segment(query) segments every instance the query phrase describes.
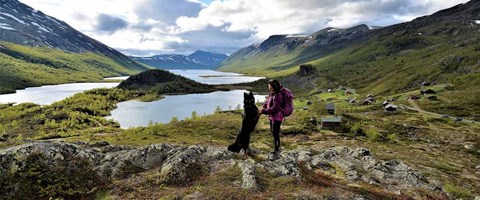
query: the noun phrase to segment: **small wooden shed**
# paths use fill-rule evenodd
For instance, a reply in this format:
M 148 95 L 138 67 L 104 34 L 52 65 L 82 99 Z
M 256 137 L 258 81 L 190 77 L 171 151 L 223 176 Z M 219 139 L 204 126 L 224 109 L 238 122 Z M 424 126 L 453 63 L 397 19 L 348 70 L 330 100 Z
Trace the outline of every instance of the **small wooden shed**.
M 327 103 L 325 106 L 326 109 L 328 114 L 333 114 L 331 115 L 335 114 L 335 104 L 333 103 Z
M 336 129 L 341 127 L 342 119 L 341 115 L 336 117 L 331 117 L 321 118 L 321 124 L 322 128 L 329 129 Z

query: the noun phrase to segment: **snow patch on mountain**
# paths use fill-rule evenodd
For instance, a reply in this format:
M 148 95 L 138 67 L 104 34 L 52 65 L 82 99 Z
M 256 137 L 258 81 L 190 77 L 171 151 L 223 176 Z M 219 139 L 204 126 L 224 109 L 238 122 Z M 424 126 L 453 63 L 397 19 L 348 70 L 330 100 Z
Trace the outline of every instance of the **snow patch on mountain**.
M 21 20 L 10 14 L 6 13 L 0 13 L 0 14 L 13 19 L 18 22 L 25 25 L 29 25 L 27 23 L 22 20 Z
M 8 25 L 9 24 L 4 23 L 0 23 L 0 29 L 9 30 L 15 31 L 17 30 L 13 28 Z
M 50 34 L 51 31 L 44 27 L 35 22 L 30 22 L 35 26 L 36 26 L 41 30 L 45 32 L 49 32 Z
M 293 34 L 291 35 L 287 35 L 286 38 L 293 38 L 297 37 L 300 38 L 307 37 L 310 35 L 297 35 Z
M 331 28 L 326 31 L 328 32 L 332 32 L 337 30 L 339 29 Z
M 62 23 L 55 19 L 46 15 L 44 16 L 51 21 L 52 21 L 58 25 L 59 25 L 60 28 L 65 29 L 66 28 Z

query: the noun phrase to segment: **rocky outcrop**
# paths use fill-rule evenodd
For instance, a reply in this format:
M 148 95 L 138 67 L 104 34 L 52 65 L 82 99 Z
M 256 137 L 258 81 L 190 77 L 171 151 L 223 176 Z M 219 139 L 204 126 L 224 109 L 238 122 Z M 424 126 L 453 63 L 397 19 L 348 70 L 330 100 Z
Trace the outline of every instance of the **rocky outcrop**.
M 352 149 L 345 147 L 337 147 L 323 150 L 317 155 L 313 156 L 312 165 L 316 166 L 328 173 L 344 174 L 346 179 L 354 182 L 361 181 L 382 187 L 395 192 L 402 190 L 404 188 L 412 187 L 421 188 L 432 190 L 441 190 L 440 187 L 430 183 L 425 177 L 408 166 L 404 163 L 397 160 L 383 161 L 379 161 L 372 156 L 369 150 L 364 148 Z
M 267 171 L 277 176 L 289 176 L 301 180 L 302 176 L 301 166 L 311 171 L 319 170 L 326 174 L 342 178 L 351 182 L 360 182 L 372 184 L 393 192 L 400 192 L 416 188 L 421 188 L 434 191 L 442 189 L 433 184 L 422 175 L 411 168 L 404 163 L 396 160 L 382 161 L 375 159 L 368 149 L 362 148 L 353 149 L 348 147 L 337 147 L 319 150 L 305 149 L 299 149 L 282 152 L 281 157 L 274 161 L 259 159 L 251 159 L 243 160 L 223 148 L 192 146 L 188 147 L 168 144 L 156 144 L 143 147 L 135 147 L 111 145 L 105 142 L 92 144 L 80 143 L 36 142 L 22 145 L 5 149 L 0 152 L 0 174 L 13 173 L 25 167 L 25 158 L 34 153 L 42 153 L 46 162 L 61 162 L 67 157 L 82 158 L 95 166 L 95 170 L 101 177 L 110 178 L 124 178 L 136 173 L 151 169 L 159 169 L 162 184 L 181 185 L 191 182 L 204 173 L 212 173 L 223 170 L 233 166 L 239 167 L 242 174 L 241 187 L 254 190 L 258 188 L 256 177 L 258 171 Z
M 302 64 L 304 65 L 300 65 L 299 71 L 296 73 L 300 76 L 308 76 L 316 73 L 316 69 L 313 65 L 309 64 Z

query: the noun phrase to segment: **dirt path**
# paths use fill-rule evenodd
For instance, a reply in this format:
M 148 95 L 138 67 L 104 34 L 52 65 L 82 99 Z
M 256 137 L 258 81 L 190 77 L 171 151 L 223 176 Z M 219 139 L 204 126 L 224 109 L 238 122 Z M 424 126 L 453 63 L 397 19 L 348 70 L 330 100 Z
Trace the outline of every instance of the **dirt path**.
M 421 109 L 418 105 L 415 100 L 410 99 L 406 100 L 409 101 L 407 102 L 411 104 L 410 105 L 414 106 L 412 107 L 418 110 L 422 110 Z
M 431 115 L 438 116 L 436 117 L 441 117 L 444 115 L 437 113 L 431 112 L 423 110 L 419 107 L 415 100 L 410 99 L 406 100 L 412 105 L 410 106 L 408 106 L 401 104 L 400 105 L 405 108 L 410 110 L 414 110 L 419 112 L 424 113 Z M 472 120 L 465 119 L 462 119 L 461 123 L 462 122 L 469 123 L 473 123 L 477 124 L 480 123 Z M 449 117 L 450 119 L 455 120 L 456 117 L 450 116 Z

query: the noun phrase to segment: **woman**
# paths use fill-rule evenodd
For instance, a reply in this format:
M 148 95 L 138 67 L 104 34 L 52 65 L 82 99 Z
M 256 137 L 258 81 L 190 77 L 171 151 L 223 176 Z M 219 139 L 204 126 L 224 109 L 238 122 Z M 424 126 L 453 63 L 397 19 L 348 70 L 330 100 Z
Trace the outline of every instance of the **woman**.
M 270 93 L 267 99 L 262 108 L 259 112 L 262 114 L 268 114 L 270 122 L 270 129 L 274 139 L 274 150 L 269 157 L 270 157 L 270 160 L 277 160 L 280 156 L 280 127 L 282 122 L 284 118 L 281 105 L 283 102 L 283 95 L 281 91 L 283 87 L 277 80 L 270 80 L 268 83 L 268 89 Z

